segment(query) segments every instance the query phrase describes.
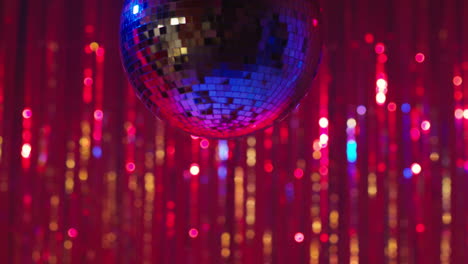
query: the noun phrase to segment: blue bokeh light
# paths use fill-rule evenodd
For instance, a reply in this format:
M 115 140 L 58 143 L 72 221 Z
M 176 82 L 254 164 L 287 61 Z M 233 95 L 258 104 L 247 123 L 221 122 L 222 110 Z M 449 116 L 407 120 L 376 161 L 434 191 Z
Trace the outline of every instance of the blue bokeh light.
M 403 175 L 406 179 L 410 179 L 413 175 L 413 174 L 410 168 L 405 168 L 403 171 Z
M 102 151 L 101 147 L 97 146 L 95 146 L 94 148 L 93 146 L 92 152 L 94 157 L 97 158 L 101 158 L 102 156 Z
M 353 163 L 355 163 L 357 159 L 357 144 L 355 140 L 349 140 L 347 143 L 347 158 L 348 162 Z
M 404 113 L 409 113 L 411 109 L 411 105 L 408 103 L 403 103 L 401 106 L 401 111 Z

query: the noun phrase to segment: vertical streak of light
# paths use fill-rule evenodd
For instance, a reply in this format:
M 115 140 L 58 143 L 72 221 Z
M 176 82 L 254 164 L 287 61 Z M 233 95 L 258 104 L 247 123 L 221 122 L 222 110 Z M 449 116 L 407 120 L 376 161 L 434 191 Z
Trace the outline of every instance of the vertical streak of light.
M 153 219 L 155 191 L 155 178 L 153 173 L 147 172 L 144 177 L 145 194 L 144 211 L 143 219 L 144 223 L 143 248 L 143 259 L 144 263 L 152 263 L 153 257 L 152 251 L 153 239 L 153 232 L 152 234 L 153 226 Z M 153 167 L 152 165 L 146 167 L 148 171 L 152 171 Z M 147 156 L 147 160 L 153 160 L 152 155 Z M 151 152 L 148 153 L 152 154 Z
M 386 248 L 389 264 L 398 264 L 398 191 L 398 180 L 401 173 L 398 173 L 398 166 L 397 162 L 398 158 L 398 147 L 396 135 L 397 135 L 396 122 L 396 111 L 388 111 L 388 125 L 389 133 L 388 131 L 390 149 L 388 156 L 388 194 L 387 222 L 389 230 L 389 237 L 386 242 Z
M 347 150 L 348 166 L 348 170 L 350 193 L 350 214 L 351 212 L 350 221 L 350 264 L 359 264 L 359 239 L 357 230 L 358 230 L 359 221 L 358 214 L 359 210 L 358 205 L 358 196 L 359 192 L 358 188 L 359 184 L 358 183 L 359 173 L 356 165 L 357 157 L 357 149 L 358 145 L 356 141 L 356 130 L 357 124 L 355 118 L 349 118 L 347 122 Z
M 164 172 L 164 166 L 166 154 L 165 149 L 165 129 L 164 122 L 158 119 L 156 122 L 155 135 L 154 139 L 155 143 L 155 170 L 154 184 L 155 182 L 154 199 L 159 202 L 154 203 L 154 213 L 153 218 L 154 223 L 162 223 L 163 221 L 165 204 L 161 201 L 165 201 L 162 198 L 164 189 L 163 185 L 162 176 Z M 154 239 L 153 244 L 153 248 L 157 248 L 153 252 L 153 259 L 161 259 L 162 247 L 160 239 Z M 164 226 L 159 224 L 154 226 L 153 234 L 163 234 Z
M 264 259 L 264 263 L 271 263 L 272 247 L 272 234 L 271 230 L 266 229 L 264 232 L 262 240 L 263 244 L 263 254 L 265 258 Z
M 452 218 L 451 209 L 452 182 L 451 180 L 449 170 L 448 172 L 445 168 L 442 174 L 442 221 L 443 225 L 442 226 L 442 230 L 440 246 L 440 264 L 447 264 L 451 263 L 451 236 L 452 238 L 451 231 Z
M 221 212 L 217 216 L 217 224 L 224 229 L 224 227 L 226 220 L 223 212 L 226 205 L 226 199 L 227 183 L 226 179 L 228 174 L 227 167 L 227 159 L 228 161 L 230 152 L 228 142 L 227 140 L 219 140 L 217 148 L 217 156 L 216 156 L 218 163 L 217 174 L 218 172 L 218 212 Z M 221 235 L 221 250 L 220 254 L 224 260 L 228 260 L 231 254 L 230 249 L 230 234 L 227 232 L 223 232 Z
M 328 168 L 329 162 L 329 151 L 327 147 L 328 141 L 328 126 L 319 126 L 319 139 L 314 141 L 313 146 L 314 151 L 313 154 L 314 164 L 312 176 L 312 201 L 311 205 L 312 229 L 315 235 L 311 242 L 311 246 L 314 250 L 310 251 L 311 256 L 310 261 L 315 264 L 329 262 L 330 255 L 327 251 L 329 248 L 329 238 L 328 233 L 330 232 L 329 225 L 330 224 L 329 217 L 330 206 L 332 202 L 329 198 L 328 184 L 329 180 Z M 329 99 L 328 93 L 329 89 L 330 74 L 327 67 L 323 67 L 324 71 L 325 77 L 320 79 L 319 113 L 319 117 L 329 119 L 328 111 L 329 107 L 328 103 Z M 321 135 L 326 135 L 327 142 L 321 142 L 324 137 Z
M 94 107 L 94 120 L 93 131 L 94 147 L 101 149 L 102 132 L 102 128 L 104 116 L 103 107 L 104 73 L 104 48 L 97 48 L 96 52 L 96 67 L 95 90 L 95 94 L 96 94 L 94 102 L 95 103 Z
M 110 171 L 104 175 L 104 182 L 105 182 L 107 197 L 106 195 L 104 199 L 102 217 L 101 215 L 103 226 L 104 226 L 103 230 L 102 247 L 106 249 L 111 249 L 115 247 L 116 235 L 110 227 L 112 226 L 117 216 L 116 192 L 117 190 L 117 175 L 115 171 Z
M 5 76 L 5 66 L 6 64 L 4 60 L 5 60 L 5 51 L 4 46 L 0 47 L 0 165 L 2 161 L 3 147 L 3 127 L 4 121 L 3 123 L 4 115 L 4 98 Z M 1 192 L 5 189 L 4 185 L 6 185 L 5 180 L 1 178 L 3 178 L 2 174 L 0 174 L 0 192 Z
M 81 137 L 79 141 L 80 147 L 80 163 L 79 178 L 84 184 L 88 179 L 88 163 L 90 156 L 91 137 L 90 136 L 91 130 L 90 125 L 88 121 L 83 120 L 81 123 Z
M 73 192 L 75 184 L 74 179 L 75 163 L 76 165 L 75 158 L 75 144 L 73 141 L 69 141 L 67 145 L 68 151 L 66 160 L 65 185 L 65 192 L 66 194 L 70 194 Z
M 311 240 L 310 247 L 310 264 L 320 264 L 320 251 L 321 247 L 319 237 L 322 230 L 322 222 L 320 216 L 320 205 L 321 177 L 319 173 L 315 172 L 311 174 L 312 190 L 312 196 L 311 211 L 310 213 L 312 221 L 312 231 L 314 235 Z
M 23 117 L 22 144 L 21 154 L 22 160 L 22 166 L 24 171 L 28 171 L 31 165 L 31 157 L 33 148 L 32 147 L 32 126 L 33 112 L 30 107 L 26 107 L 23 111 Z
M 190 172 L 190 177 L 189 181 L 190 189 L 189 198 L 190 196 L 189 205 L 190 208 L 189 213 L 189 224 L 190 228 L 196 227 L 200 230 L 199 226 L 200 212 L 199 203 L 200 183 L 202 176 L 203 169 L 200 165 L 199 159 L 200 147 L 200 138 L 196 137 L 191 137 L 191 158 L 192 156 L 191 164 L 197 164 L 198 172 L 194 174 Z M 197 246 L 194 246 L 188 257 L 192 261 L 197 262 L 201 261 L 198 258 L 199 255 L 197 250 Z M 191 166 L 190 169 L 191 172 Z
M 221 256 L 226 260 L 230 257 L 231 253 L 230 248 L 230 244 L 231 238 L 229 233 L 228 232 L 224 232 L 221 236 Z
M 264 182 L 263 186 L 268 190 L 274 188 L 272 173 L 275 169 L 272 163 L 272 158 L 273 136 L 273 127 L 265 130 L 264 132 L 263 149 L 268 155 L 264 156 L 263 161 L 263 167 L 262 171 L 264 178 Z M 274 261 L 273 258 L 273 223 L 271 217 L 266 217 L 263 223 L 264 224 L 263 231 L 262 239 L 263 249 L 263 264 L 270 264 Z M 274 213 L 270 205 L 267 212 L 270 213 Z
M 245 212 L 244 211 L 245 202 L 244 195 L 245 197 L 244 190 L 244 172 L 243 167 L 239 166 L 235 168 L 234 177 L 234 208 L 235 224 L 234 241 L 237 246 L 236 249 L 235 259 L 234 263 L 241 263 L 242 248 L 241 246 L 244 240 L 245 227 L 244 216 Z
M 255 222 L 256 200 L 255 198 L 256 188 L 256 176 L 255 172 L 256 158 L 256 138 L 252 136 L 247 139 L 248 148 L 247 149 L 247 161 L 246 159 L 247 165 L 247 190 L 246 213 L 245 220 L 247 225 L 245 237 L 249 242 L 255 238 L 255 232 L 254 228 Z

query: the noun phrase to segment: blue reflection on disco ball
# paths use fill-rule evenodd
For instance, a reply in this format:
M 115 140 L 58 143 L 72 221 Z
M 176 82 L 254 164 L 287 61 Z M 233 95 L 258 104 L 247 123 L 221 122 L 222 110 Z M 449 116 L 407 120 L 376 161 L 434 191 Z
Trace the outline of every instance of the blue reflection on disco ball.
M 316 73 L 321 55 L 321 38 L 319 32 L 319 9 L 315 0 L 126 0 L 121 19 L 121 53 L 124 66 L 138 97 L 156 115 L 166 120 L 172 125 L 198 136 L 217 138 L 228 138 L 245 135 L 266 127 L 283 118 L 293 109 L 306 94 Z

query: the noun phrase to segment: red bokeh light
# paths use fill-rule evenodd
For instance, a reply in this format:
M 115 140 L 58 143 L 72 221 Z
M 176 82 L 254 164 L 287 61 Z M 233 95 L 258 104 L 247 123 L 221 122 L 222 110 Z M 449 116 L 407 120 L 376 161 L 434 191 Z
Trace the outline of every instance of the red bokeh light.
M 68 235 L 72 238 L 73 238 L 77 237 L 78 233 L 77 229 L 73 228 L 70 228 L 68 231 Z
M 328 234 L 323 233 L 323 234 L 320 235 L 320 241 L 324 243 L 328 242 L 329 238 Z
M 415 56 L 415 61 L 419 63 L 423 63 L 425 60 L 425 55 L 422 53 L 417 53 Z
M 85 78 L 83 82 L 85 84 L 83 85 L 90 86 L 93 84 L 93 79 L 89 77 Z
M 202 141 L 201 139 L 200 146 L 202 149 L 206 149 L 208 148 L 210 144 L 208 140 L 207 139 L 203 139 Z
M 375 52 L 378 54 L 383 54 L 385 51 L 385 47 L 383 43 L 377 43 L 375 47 Z
M 318 26 L 318 20 L 317 19 L 313 19 L 313 26 L 316 27 Z
M 304 172 L 301 168 L 297 168 L 294 170 L 294 174 L 295 178 L 300 179 L 303 177 L 304 173 Z
M 381 63 L 386 63 L 388 60 L 388 56 L 385 54 L 379 54 L 379 56 L 377 58 L 378 62 Z
M 423 224 L 417 224 L 416 227 L 416 231 L 419 233 L 421 233 L 425 231 L 425 225 Z
M 412 141 L 416 141 L 420 139 L 420 134 L 421 134 L 419 130 L 420 129 L 414 128 L 413 127 L 410 131 L 410 136 Z
M 264 170 L 269 173 L 273 171 L 273 166 L 271 162 L 272 161 L 266 161 L 264 165 Z
M 370 44 L 374 42 L 374 38 L 373 34 L 369 33 L 365 34 L 365 35 L 364 39 L 366 43 Z
M 105 52 L 104 48 L 98 48 L 96 52 L 96 54 L 99 58 L 100 57 L 104 56 Z

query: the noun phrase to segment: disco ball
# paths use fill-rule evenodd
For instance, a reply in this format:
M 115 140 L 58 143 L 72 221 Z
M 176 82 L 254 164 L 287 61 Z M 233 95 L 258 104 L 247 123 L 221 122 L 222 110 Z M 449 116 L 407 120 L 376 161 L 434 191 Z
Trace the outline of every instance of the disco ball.
M 194 135 L 213 138 L 230 138 L 245 135 L 266 127 L 283 118 L 298 105 L 309 89 L 317 70 L 321 54 L 321 38 L 319 32 L 319 9 L 315 0 L 126 0 L 122 12 L 120 34 L 122 60 L 129 78 L 139 98 L 154 114 L 166 120 L 172 125 Z

